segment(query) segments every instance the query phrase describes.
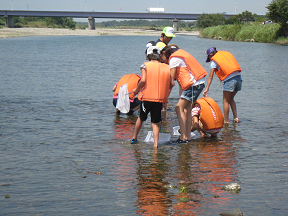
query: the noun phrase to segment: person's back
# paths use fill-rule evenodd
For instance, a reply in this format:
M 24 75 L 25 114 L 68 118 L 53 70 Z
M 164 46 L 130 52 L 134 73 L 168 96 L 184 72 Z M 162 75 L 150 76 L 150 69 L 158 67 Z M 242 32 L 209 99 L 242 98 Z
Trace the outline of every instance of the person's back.
M 131 141 L 131 144 L 136 144 L 138 141 L 137 137 L 142 125 L 143 121 L 146 121 L 149 113 L 151 113 L 151 123 L 153 131 L 154 143 L 154 147 L 158 148 L 159 132 L 159 124 L 162 118 L 161 115 L 161 111 L 163 107 L 163 103 L 167 103 L 170 91 L 170 68 L 167 64 L 159 62 L 160 58 L 160 49 L 155 46 L 150 46 L 147 50 L 147 58 L 150 62 L 145 62 L 141 67 L 142 74 L 141 79 L 137 87 L 133 90 L 134 94 L 139 92 L 138 98 L 141 100 L 140 109 L 140 114 L 136 122 L 135 127 L 134 135 Z
M 122 76 L 118 82 L 119 83 L 116 83 L 112 90 L 114 92 L 113 101 L 113 105 L 116 107 L 118 100 L 118 96 L 121 85 L 122 86 L 126 84 L 128 84 L 129 99 L 130 103 L 130 111 L 127 113 L 130 114 L 134 114 L 132 113 L 138 109 L 139 109 L 140 102 L 137 97 L 136 99 L 134 93 L 132 93 L 133 89 L 137 87 L 139 80 L 140 82 L 141 77 L 140 75 L 134 74 L 129 74 Z M 120 111 L 116 108 L 117 113 L 120 114 Z
M 144 63 L 144 64 L 146 68 L 147 75 L 145 84 L 138 94 L 138 99 L 142 101 L 149 101 L 154 102 L 167 103 L 168 101 L 169 92 L 170 84 L 170 68 L 168 64 L 157 62 L 159 61 L 151 61 Z
M 206 134 L 211 134 L 211 136 L 216 136 L 220 131 L 223 127 L 224 117 L 219 106 L 218 105 L 212 98 L 208 97 L 203 97 L 199 99 L 198 99 L 193 106 L 191 113 L 192 117 L 192 126 L 191 131 L 198 130 L 199 133 L 200 131 L 201 136 L 204 137 L 209 136 Z

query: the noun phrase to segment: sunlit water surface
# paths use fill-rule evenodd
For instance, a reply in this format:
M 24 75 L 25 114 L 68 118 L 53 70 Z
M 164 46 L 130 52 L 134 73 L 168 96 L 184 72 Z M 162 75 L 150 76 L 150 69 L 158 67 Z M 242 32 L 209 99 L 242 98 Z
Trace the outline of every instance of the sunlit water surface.
M 219 50 L 227 50 L 234 54 L 242 69 L 243 86 L 241 91 L 236 96 L 238 115 L 242 122 L 238 124 L 231 124 L 223 129 L 217 139 L 202 140 L 197 132 L 190 144 L 175 144 L 176 137 L 172 136 L 172 142 L 159 145 L 159 150 L 154 150 L 153 145 L 142 142 L 150 129 L 150 119 L 144 124 L 139 136 L 140 142 L 134 146 L 130 144 L 137 116 L 116 115 L 112 102 L 112 88 L 122 75 L 129 73 L 140 73 L 140 66 L 145 60 L 144 52 L 146 43 L 157 38 L 149 36 L 112 36 L 84 37 L 78 36 L 9 38 L 0 40 L 0 54 L 1 58 L 0 77 L 0 215 L 164 215 L 214 215 L 239 208 L 246 215 L 288 215 L 287 199 L 288 195 L 287 122 L 288 47 L 268 44 L 232 42 L 201 39 L 194 36 L 178 36 L 171 41 L 189 52 L 209 71 L 209 64 L 205 63 L 205 50 L 214 45 Z M 173 110 L 178 100 L 178 90 L 176 86 L 171 93 L 167 111 L 163 118 L 162 133 L 172 133 L 172 127 L 179 124 Z M 222 108 L 222 86 L 215 76 L 209 94 Z M 236 194 L 222 190 L 222 186 L 235 182 L 241 185 L 241 192 Z

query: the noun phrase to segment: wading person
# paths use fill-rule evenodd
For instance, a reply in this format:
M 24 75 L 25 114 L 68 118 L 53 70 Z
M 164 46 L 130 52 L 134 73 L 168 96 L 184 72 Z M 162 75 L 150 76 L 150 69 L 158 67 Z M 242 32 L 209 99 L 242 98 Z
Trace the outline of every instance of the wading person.
M 181 135 L 177 141 L 179 143 L 188 143 L 191 139 L 191 107 L 192 103 L 196 101 L 199 95 L 205 86 L 205 77 L 207 73 L 197 60 L 190 54 L 182 49 L 177 48 L 173 48 L 169 45 L 162 49 L 161 54 L 161 61 L 165 63 L 169 63 L 170 69 L 171 81 L 171 90 L 175 84 L 174 80 L 178 80 L 177 81 L 181 89 L 180 98 L 175 108 L 178 119 L 181 132 Z
M 204 96 L 208 96 L 208 91 L 213 79 L 214 72 L 223 84 L 223 101 L 224 119 L 224 123 L 229 123 L 229 107 L 230 105 L 233 115 L 233 122 L 241 122 L 237 116 L 237 112 L 236 105 L 234 98 L 238 91 L 240 91 L 242 86 L 242 81 L 240 73 L 241 69 L 237 61 L 234 56 L 230 53 L 226 51 L 217 51 L 215 47 L 212 47 L 206 50 L 207 57 L 206 62 L 211 62 L 210 67 L 211 68 L 209 78 L 208 78 L 206 90 L 203 93 Z
M 203 97 L 199 99 L 193 104 L 192 111 L 192 123 L 191 132 L 195 131 L 196 129 L 201 135 L 201 137 L 209 137 L 210 134 L 212 138 L 213 137 L 216 137 L 223 127 L 223 124 L 224 118 L 220 108 L 217 104 L 212 98 L 208 97 Z
M 131 140 L 131 144 L 136 144 L 138 140 L 138 134 L 142 126 L 143 121 L 146 121 L 147 117 L 150 112 L 151 116 L 151 123 L 153 131 L 154 143 L 154 147 L 158 149 L 159 133 L 159 127 L 161 120 L 161 112 L 163 105 L 163 103 L 167 103 L 170 91 L 170 70 L 169 65 L 160 62 L 160 49 L 155 46 L 150 46 L 147 50 L 147 57 L 149 61 L 144 63 L 141 67 L 142 74 L 141 79 L 137 87 L 132 91 L 136 95 L 139 91 L 138 97 L 141 102 L 140 107 L 140 115 L 136 121 L 133 139 Z
M 153 45 L 156 46 L 161 49 L 162 48 L 167 45 L 168 45 L 170 41 L 171 41 L 173 37 L 176 37 L 174 33 L 174 29 L 171 27 L 165 27 L 162 32 L 161 37 L 161 38 L 156 41 L 155 41 Z
M 127 83 L 128 85 L 129 98 L 130 104 L 130 110 L 128 113 L 128 114 L 132 115 L 134 111 L 138 110 L 140 106 L 140 102 L 137 97 L 135 99 L 135 94 L 133 93 L 132 92 L 133 89 L 137 87 L 139 80 L 140 82 L 141 77 L 140 75 L 132 74 L 126 74 L 128 75 L 124 75 L 115 85 L 112 90 L 114 92 L 113 101 L 113 105 L 116 107 L 117 102 L 118 98 L 119 91 L 120 87 Z M 116 112 L 120 115 L 120 111 L 116 108 Z

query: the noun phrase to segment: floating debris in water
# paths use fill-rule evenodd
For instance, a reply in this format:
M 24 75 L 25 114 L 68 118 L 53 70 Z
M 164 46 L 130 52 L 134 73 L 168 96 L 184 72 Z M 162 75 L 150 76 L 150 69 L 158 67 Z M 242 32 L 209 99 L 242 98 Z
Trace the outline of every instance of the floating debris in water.
M 171 185 L 165 185 L 162 187 L 167 188 L 177 188 L 177 187 L 170 184 Z
M 221 189 L 228 191 L 232 191 L 239 192 L 241 189 L 240 185 L 237 183 L 232 183 L 230 184 L 225 186 Z
M 88 176 L 85 175 L 83 176 L 82 177 L 82 178 L 86 178 Z
M 11 198 L 13 196 L 9 195 L 5 195 L 5 198 Z
M 102 173 L 100 172 L 93 172 L 89 171 L 86 173 L 92 173 L 98 175 L 102 175 Z

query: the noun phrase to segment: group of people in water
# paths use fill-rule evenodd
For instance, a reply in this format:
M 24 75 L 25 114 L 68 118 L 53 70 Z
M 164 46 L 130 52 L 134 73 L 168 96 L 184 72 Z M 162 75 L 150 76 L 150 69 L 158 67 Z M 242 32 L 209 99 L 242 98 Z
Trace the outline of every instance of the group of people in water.
M 114 93 L 113 102 L 114 106 L 116 107 L 120 87 L 127 83 L 130 103 L 130 110 L 128 114 L 131 114 L 138 109 L 140 109 L 140 114 L 135 125 L 135 129 L 131 144 L 136 144 L 138 141 L 138 134 L 144 121 L 146 121 L 148 115 L 150 112 L 154 139 L 154 147 L 158 148 L 160 121 L 161 123 L 161 110 L 167 105 L 169 95 L 175 84 L 175 79 L 179 85 L 179 94 L 180 98 L 175 108 L 179 123 L 181 134 L 176 143 L 187 143 L 191 141 L 191 132 L 197 130 L 201 135 L 201 137 L 217 136 L 224 124 L 229 124 L 229 108 L 230 106 L 233 114 L 233 122 L 240 122 L 237 113 L 236 105 L 234 98 L 237 92 L 241 90 L 242 85 L 242 81 L 240 73 L 241 69 L 237 61 L 233 55 L 226 51 L 217 51 L 215 47 L 208 48 L 206 52 L 207 55 L 206 62 L 210 62 L 210 72 L 205 90 L 206 77 L 208 74 L 198 61 L 188 52 L 180 48 L 176 44 L 169 45 L 169 41 L 175 36 L 173 27 L 165 27 L 162 32 L 160 40 L 154 41 L 150 41 L 146 46 L 145 52 L 147 61 L 141 65 L 141 76 L 134 74 L 124 75 L 113 88 Z M 212 98 L 208 97 L 208 93 L 214 74 L 214 72 L 223 84 L 223 106 L 224 116 L 216 102 Z M 202 91 L 204 97 L 198 98 Z

